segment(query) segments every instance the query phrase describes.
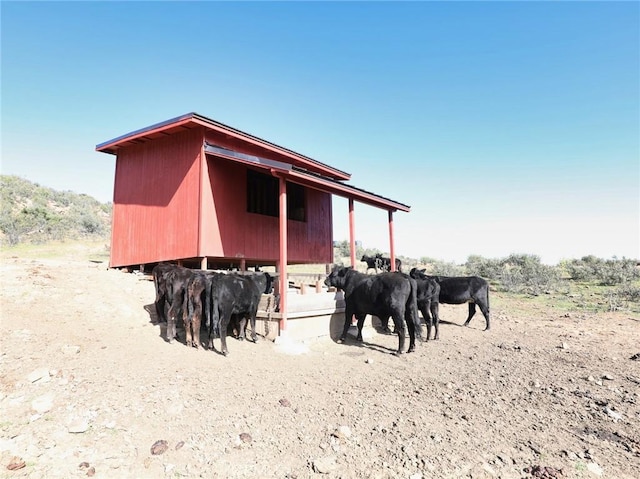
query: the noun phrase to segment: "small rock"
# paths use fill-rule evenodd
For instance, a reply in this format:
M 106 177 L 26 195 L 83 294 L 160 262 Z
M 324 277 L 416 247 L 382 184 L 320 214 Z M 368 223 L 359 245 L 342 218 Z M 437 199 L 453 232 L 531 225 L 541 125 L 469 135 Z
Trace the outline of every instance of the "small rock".
M 152 455 L 159 455 L 164 453 L 168 448 L 168 444 L 166 440 L 157 440 L 151 447 L 150 451 Z
M 74 421 L 69 425 L 68 430 L 69 433 L 78 434 L 86 432 L 89 428 L 89 425 L 87 420 L 81 419 L 79 419 Z
M 370 358 L 367 358 L 365 361 L 366 364 L 373 364 L 374 360 Z
M 612 375 L 608 374 L 604 374 L 602 377 L 603 379 L 608 380 L 612 380 L 615 378 Z
M 412 474 L 410 477 L 409 475 L 409 479 L 423 479 L 423 477 L 422 473 L 418 472 L 419 473 Z
M 31 404 L 32 409 L 38 413 L 42 414 L 49 411 L 52 407 L 54 398 L 52 394 L 45 394 L 34 399 Z
M 560 348 L 563 349 L 568 349 L 568 343 L 564 342 L 562 342 Z
M 45 382 L 49 381 L 50 377 L 48 368 L 39 368 L 30 373 L 27 377 L 27 380 L 32 383 L 39 381 L 41 382 Z
M 595 380 L 595 378 L 594 377 L 590 375 L 590 376 L 587 377 L 587 381 L 592 382 L 596 381 Z
M 598 464 L 594 462 L 591 462 L 587 464 L 587 470 L 591 473 L 597 476 L 602 476 L 603 473 L 603 469 Z
M 352 434 L 350 429 L 347 425 L 342 425 L 332 434 L 334 437 L 341 438 L 349 438 Z
M 482 468 L 490 477 L 498 477 L 498 475 L 494 469 L 487 463 L 483 463 Z
M 632 360 L 640 360 L 640 353 L 637 353 L 633 355 L 629 358 Z
M 284 407 L 290 407 L 291 405 L 290 401 L 287 399 L 285 398 L 283 398 L 279 400 L 279 404 Z
M 184 441 L 180 441 L 176 444 L 175 449 L 175 450 L 179 450 L 180 449 L 184 446 L 185 442 Z
M 8 465 L 5 467 L 9 470 L 18 470 L 24 468 L 26 465 L 25 461 L 21 458 L 17 456 L 13 456 L 10 461 Z
M 622 419 L 623 418 L 622 414 L 619 413 L 614 411 L 607 407 L 605 407 L 605 411 L 609 417 L 610 417 L 616 422 Z
M 245 443 L 250 443 L 252 442 L 252 438 L 250 434 L 246 433 L 241 433 L 239 436 L 240 440 Z
M 337 468 L 337 460 L 335 456 L 328 456 L 323 458 L 317 459 L 313 461 L 313 469 L 318 473 L 325 474 L 329 474 Z
M 80 346 L 72 345 L 66 345 L 62 347 L 62 352 L 66 355 L 70 355 L 68 356 L 74 355 L 80 353 Z
M 94 468 L 93 466 L 88 469 L 87 470 L 86 474 L 88 477 L 92 477 L 94 476 L 96 471 L 95 470 L 95 466 Z

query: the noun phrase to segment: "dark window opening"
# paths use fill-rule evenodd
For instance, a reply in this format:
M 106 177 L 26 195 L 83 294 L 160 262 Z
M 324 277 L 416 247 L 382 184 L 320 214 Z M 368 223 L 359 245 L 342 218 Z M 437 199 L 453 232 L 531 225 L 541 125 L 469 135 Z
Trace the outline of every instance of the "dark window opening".
M 279 182 L 278 178 L 251 170 L 247 170 L 247 212 L 277 217 L 279 216 Z M 305 190 L 303 186 L 292 183 L 287 183 L 287 217 L 292 220 L 301 221 L 306 221 L 306 213 Z

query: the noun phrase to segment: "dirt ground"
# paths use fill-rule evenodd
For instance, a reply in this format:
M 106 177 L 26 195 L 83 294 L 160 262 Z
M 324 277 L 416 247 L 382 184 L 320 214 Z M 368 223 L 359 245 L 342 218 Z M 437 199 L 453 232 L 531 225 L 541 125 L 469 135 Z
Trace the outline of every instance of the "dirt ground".
M 164 341 L 164 330 L 151 312 L 154 295 L 153 283 L 141 275 L 106 269 L 105 264 L 90 261 L 84 251 L 63 257 L 27 258 L 4 253 L 1 264 L 0 477 L 13 478 L 193 478 L 527 478 L 638 478 L 640 469 L 640 320 L 629 313 L 592 314 L 540 308 L 527 301 L 492 293 L 492 329 L 486 333 L 481 315 L 465 329 L 466 306 L 441 306 L 441 340 L 419 344 L 417 352 L 396 357 L 397 337 L 368 331 L 364 343 L 335 344 L 329 337 L 296 344 L 263 340 L 256 344 L 229 339 L 229 357 Z

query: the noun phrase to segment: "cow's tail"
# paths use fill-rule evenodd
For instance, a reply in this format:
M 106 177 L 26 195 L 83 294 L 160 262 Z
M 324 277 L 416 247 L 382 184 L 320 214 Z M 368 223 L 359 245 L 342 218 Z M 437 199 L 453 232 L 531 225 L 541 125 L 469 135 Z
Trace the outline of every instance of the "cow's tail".
M 212 290 L 210 284 L 206 284 L 204 292 L 205 299 L 204 303 L 205 317 L 205 324 L 208 329 L 211 322 L 211 300 Z
M 185 324 L 192 322 L 195 310 L 193 294 L 193 286 L 190 280 L 186 289 L 185 290 L 184 299 L 186 302 L 186 309 L 183 305 L 183 318 L 186 319 Z
M 410 294 L 408 300 L 406 309 L 409 316 L 407 320 L 412 320 L 415 327 L 415 335 L 417 339 L 422 339 L 422 327 L 419 315 L 418 316 L 417 297 L 417 282 L 413 279 L 409 279 L 410 287 Z
M 210 316 L 208 316 L 206 320 L 210 339 L 214 339 L 216 332 L 219 336 L 220 332 L 220 320 L 218 300 L 218 296 L 215 290 L 215 286 L 212 280 L 212 285 L 210 291 L 209 299 L 207 300 L 208 308 L 210 312 Z

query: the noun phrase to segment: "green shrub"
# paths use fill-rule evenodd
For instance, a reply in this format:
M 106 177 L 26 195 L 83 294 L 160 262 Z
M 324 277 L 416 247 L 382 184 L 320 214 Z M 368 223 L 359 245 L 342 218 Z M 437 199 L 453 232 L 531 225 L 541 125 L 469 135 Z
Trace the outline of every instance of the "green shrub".
M 640 278 L 640 270 L 637 268 L 635 260 L 623 258 L 603 259 L 591 255 L 578 259 L 567 260 L 561 263 L 562 267 L 564 268 L 571 279 L 578 281 L 595 281 L 602 285 L 611 286 L 622 284 Z
M 2 242 L 11 245 L 22 243 L 40 243 L 52 240 L 78 239 L 90 236 L 97 237 L 107 237 L 110 231 L 111 203 L 104 205 L 88 195 L 78 194 L 68 191 L 59 192 L 15 176 L 0 175 L 0 229 Z

